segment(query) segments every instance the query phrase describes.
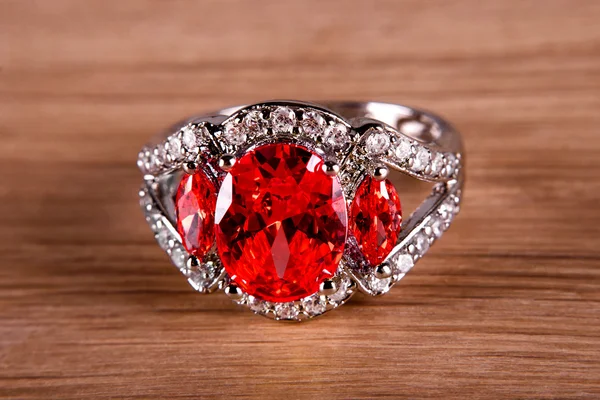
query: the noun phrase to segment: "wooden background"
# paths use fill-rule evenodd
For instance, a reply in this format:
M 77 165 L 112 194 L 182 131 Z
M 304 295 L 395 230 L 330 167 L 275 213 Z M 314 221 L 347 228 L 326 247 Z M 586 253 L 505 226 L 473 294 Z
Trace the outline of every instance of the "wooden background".
M 0 398 L 239 398 L 286 399 L 301 398 L 599 398 L 600 390 L 600 1 L 419 1 L 152 1 L 0 0 Z M 461 215 L 447 234 L 392 292 L 381 298 L 361 297 L 325 317 L 303 324 L 277 324 L 233 305 L 224 295 L 196 295 L 155 244 L 136 204 L 140 176 L 134 164 L 139 147 L 155 132 L 186 115 L 219 107 L 274 98 L 321 99 L 367 99 L 410 103 L 445 114 L 464 134 L 468 155 L 468 181 Z

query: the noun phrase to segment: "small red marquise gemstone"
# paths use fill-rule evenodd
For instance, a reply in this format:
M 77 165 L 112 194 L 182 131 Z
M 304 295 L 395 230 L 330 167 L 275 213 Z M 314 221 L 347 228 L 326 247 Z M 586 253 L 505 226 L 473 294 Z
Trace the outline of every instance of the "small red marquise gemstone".
M 376 266 L 386 258 L 396 244 L 400 232 L 402 219 L 400 199 L 394 186 L 389 180 L 378 181 L 368 175 L 358 188 L 351 207 L 351 230 L 356 239 L 363 254 L 371 266 Z
M 217 249 L 222 262 L 231 279 L 247 293 L 263 300 L 279 302 L 294 301 L 317 292 L 321 282 L 334 276 L 343 253 L 347 234 L 347 209 L 339 179 L 325 174 L 322 170 L 323 160 L 319 155 L 299 145 L 282 143 L 260 146 L 241 157 L 226 176 L 219 191 L 215 218 Z
M 200 259 L 202 259 L 211 248 L 215 240 L 214 225 L 214 215 L 216 203 L 216 190 L 214 185 L 203 172 L 198 172 L 192 175 L 185 174 L 180 182 L 175 199 L 175 206 L 177 221 L 177 230 L 181 237 L 186 250 Z

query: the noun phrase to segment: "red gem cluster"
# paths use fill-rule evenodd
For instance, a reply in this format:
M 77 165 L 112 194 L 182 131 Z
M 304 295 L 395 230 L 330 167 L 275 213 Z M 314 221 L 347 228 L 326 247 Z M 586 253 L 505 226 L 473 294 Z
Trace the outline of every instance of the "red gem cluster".
M 183 177 L 175 198 L 178 230 L 187 251 L 201 259 L 212 247 L 216 240 L 217 250 L 224 267 L 233 281 L 247 293 L 264 300 L 279 302 L 294 301 L 317 292 L 321 282 L 334 276 L 343 254 L 348 233 L 354 235 L 366 260 L 373 266 L 379 264 L 395 246 L 401 225 L 401 208 L 399 198 L 393 185 L 388 180 L 377 181 L 368 176 L 361 184 L 351 205 L 349 215 L 339 178 L 329 176 L 322 171 L 323 160 L 319 155 L 297 144 L 277 143 L 258 147 L 242 156 L 228 173 L 218 190 L 203 172 Z

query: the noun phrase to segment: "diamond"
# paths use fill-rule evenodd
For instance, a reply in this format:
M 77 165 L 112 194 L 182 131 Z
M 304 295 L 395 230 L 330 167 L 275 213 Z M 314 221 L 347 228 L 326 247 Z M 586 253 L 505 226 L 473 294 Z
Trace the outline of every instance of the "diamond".
M 402 219 L 400 199 L 393 184 L 388 180 L 378 181 L 368 175 L 359 186 L 351 207 L 350 227 L 364 256 L 372 266 L 376 266 L 383 261 L 395 246 L 400 232 Z
M 441 153 L 436 153 L 436 154 L 433 158 L 431 164 L 431 170 L 434 175 L 438 175 L 441 171 L 442 170 L 444 165 L 444 161 L 443 157 Z
M 325 124 L 325 120 L 318 112 L 314 111 L 307 111 L 303 113 L 303 115 L 300 124 L 303 132 L 308 135 L 314 137 L 320 136 L 323 132 Z
M 395 153 L 396 156 L 399 160 L 404 161 L 409 158 L 412 154 L 412 146 L 410 142 L 404 139 L 399 139 L 398 143 L 396 144 Z
M 326 310 L 326 302 L 322 300 L 319 296 L 312 296 L 302 300 L 302 304 L 303 308 L 308 314 L 313 315 L 318 315 L 324 313 Z
M 178 246 L 176 246 L 171 249 L 171 259 L 175 266 L 176 266 L 180 269 L 184 269 L 186 267 L 187 255 L 187 254 L 184 249 Z
M 375 154 L 384 153 L 389 148 L 390 142 L 389 136 L 383 132 L 375 132 L 369 136 L 366 140 L 366 146 L 369 153 Z
M 417 251 L 421 256 L 428 251 L 429 247 L 430 247 L 428 238 L 425 234 L 421 233 L 421 234 L 417 235 L 415 239 L 415 247 Z
M 297 319 L 299 312 L 298 308 L 292 304 L 287 304 L 283 303 L 285 304 L 280 304 L 276 305 L 275 310 L 276 314 L 279 319 L 290 320 L 292 320 Z
M 345 245 L 347 230 L 347 210 L 339 179 L 325 174 L 321 168 L 323 161 L 320 156 L 299 145 L 283 143 L 260 146 L 241 157 L 224 179 L 217 200 L 215 217 L 218 252 L 224 266 L 234 282 L 245 292 L 260 299 L 278 302 L 294 301 L 317 292 L 322 281 L 333 276 L 337 270 Z
M 433 234 L 436 238 L 440 238 L 445 230 L 445 222 L 442 220 L 438 218 L 434 218 L 431 224 L 431 227 Z
M 428 150 L 424 148 L 419 148 L 415 156 L 413 164 L 413 169 L 416 171 L 423 171 L 427 167 L 429 163 L 431 158 L 430 154 Z
M 271 114 L 272 129 L 275 133 L 282 132 L 288 133 L 291 132 L 294 126 L 296 118 L 294 112 L 290 108 L 284 107 L 277 107 Z
M 338 291 L 337 292 L 333 294 L 328 296 L 329 299 L 335 302 L 340 302 L 344 300 L 345 300 L 348 295 L 348 288 L 350 284 L 350 282 L 348 278 L 344 277 L 344 278 L 340 280 L 339 287 Z
M 394 267 L 396 274 L 404 274 L 408 272 L 414 265 L 413 257 L 405 253 L 401 253 L 394 258 Z
M 258 299 L 252 296 L 248 296 L 248 305 L 251 310 L 257 313 L 264 314 L 268 311 L 270 307 L 270 303 Z
M 367 278 L 367 284 L 368 286 L 371 290 L 372 291 L 376 293 L 383 293 L 388 291 L 392 280 L 392 277 L 381 279 L 378 278 L 373 275 L 369 275 Z
M 340 123 L 336 123 L 327 127 L 325 131 L 325 143 L 335 148 L 342 148 L 346 145 L 347 141 L 348 128 L 344 124 Z
M 199 172 L 192 175 L 184 175 L 179 185 L 175 199 L 175 208 L 177 220 L 177 230 L 182 239 L 183 244 L 187 251 L 201 259 L 208 253 L 214 242 L 214 212 L 216 205 L 216 189 L 212 183 L 203 172 Z
M 240 145 L 244 143 L 247 139 L 247 135 L 243 131 L 240 126 L 235 120 L 226 124 L 223 133 L 224 137 L 226 141 L 233 145 Z
M 160 230 L 156 235 L 156 239 L 159 245 L 162 249 L 166 251 L 169 249 L 170 245 L 170 236 L 167 230 L 165 228 L 164 230 Z
M 168 156 L 171 161 L 177 161 L 181 160 L 183 155 L 182 152 L 182 143 L 177 135 L 172 135 L 167 142 L 167 152 Z
M 455 170 L 456 158 L 453 154 L 447 154 L 446 157 L 447 165 L 446 163 L 445 174 L 446 176 L 450 177 L 454 174 Z
M 260 111 L 254 110 L 249 112 L 244 118 L 243 121 L 244 126 L 250 134 L 255 135 L 260 135 L 266 132 L 265 122 Z
M 182 129 L 182 142 L 186 149 L 191 152 L 197 152 L 199 144 L 198 143 L 198 139 L 194 131 L 191 127 L 187 126 Z

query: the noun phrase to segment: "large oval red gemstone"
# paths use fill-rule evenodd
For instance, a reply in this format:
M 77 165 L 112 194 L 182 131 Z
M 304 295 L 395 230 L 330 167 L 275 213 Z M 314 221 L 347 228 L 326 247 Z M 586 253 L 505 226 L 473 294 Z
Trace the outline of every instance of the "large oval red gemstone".
M 242 156 L 224 179 L 218 197 L 215 217 L 218 252 L 225 268 L 232 280 L 246 292 L 260 299 L 279 302 L 293 301 L 317 292 L 322 281 L 333 276 L 337 270 L 345 245 L 347 230 L 347 211 L 345 201 L 338 178 L 326 175 L 321 169 L 323 161 L 318 155 L 299 145 L 279 143 L 262 146 Z
M 382 262 L 389 254 L 396 244 L 400 232 L 402 219 L 400 199 L 393 184 L 388 180 L 378 181 L 367 175 L 358 188 L 351 207 L 351 229 L 364 256 L 371 265 L 375 266 Z
M 184 175 L 179 185 L 176 195 L 175 202 L 175 206 L 177 221 L 177 230 L 181 237 L 185 248 L 190 253 L 202 259 L 206 253 L 210 250 L 214 242 L 214 212 L 216 204 L 216 190 L 214 185 L 206 176 L 203 172 L 199 172 L 192 175 Z

